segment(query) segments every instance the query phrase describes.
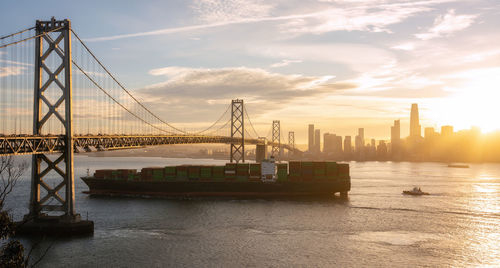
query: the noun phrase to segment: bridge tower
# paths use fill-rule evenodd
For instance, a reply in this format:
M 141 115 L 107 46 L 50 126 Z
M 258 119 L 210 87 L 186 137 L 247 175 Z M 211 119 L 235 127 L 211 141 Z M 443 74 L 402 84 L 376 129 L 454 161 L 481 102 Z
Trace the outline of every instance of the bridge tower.
M 59 146 L 63 147 L 62 153 L 53 158 L 45 154 L 32 154 L 32 165 L 31 188 L 29 214 L 24 217 L 28 223 L 22 227 L 23 232 L 58 233 L 93 232 L 93 221 L 81 221 L 80 215 L 75 212 L 73 154 L 72 107 L 72 67 L 71 40 L 71 24 L 69 20 L 56 21 L 53 17 L 51 21 L 36 21 L 36 30 L 35 54 L 34 87 L 33 135 L 37 136 L 49 134 L 46 125 L 50 121 L 54 121 L 61 126 L 62 132 Z M 47 181 L 49 176 L 58 178 L 57 185 L 51 186 Z M 48 97 L 46 93 L 50 94 L 57 95 L 55 100 Z M 52 59 L 56 66 L 51 65 L 48 59 Z M 49 32 L 58 36 L 53 39 Z M 58 192 L 64 191 L 63 196 Z M 44 44 L 48 46 L 44 50 Z
M 244 104 L 243 100 L 238 99 L 232 100 L 231 109 L 231 134 L 232 142 L 231 140 L 230 160 L 231 164 L 233 162 L 239 163 L 240 162 L 245 162 L 244 137 Z
M 291 156 L 293 152 L 294 151 L 291 151 L 295 149 L 295 142 L 294 133 L 293 131 L 289 131 L 288 136 L 288 144 L 289 146 L 292 150 L 290 150 L 288 151 L 288 155 Z
M 272 130 L 272 146 L 271 155 L 275 157 L 276 160 L 279 160 L 281 156 L 281 152 L 280 133 L 280 122 L 279 120 L 275 120 L 273 121 Z

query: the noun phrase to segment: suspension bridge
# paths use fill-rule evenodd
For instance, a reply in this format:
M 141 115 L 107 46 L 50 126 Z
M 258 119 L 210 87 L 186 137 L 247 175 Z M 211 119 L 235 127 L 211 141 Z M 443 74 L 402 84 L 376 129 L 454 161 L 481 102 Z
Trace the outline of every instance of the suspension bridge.
M 32 155 L 31 187 L 29 214 L 25 217 L 34 223 L 43 222 L 47 225 L 63 226 L 80 222 L 80 216 L 75 212 L 74 189 L 74 153 L 114 150 L 173 144 L 221 143 L 230 145 L 230 162 L 245 162 L 245 144 L 271 146 L 271 155 L 280 158 L 284 150 L 294 153 L 301 153 L 295 148 L 294 132 L 288 132 L 288 142 L 284 142 L 279 120 L 274 120 L 270 126 L 269 135 L 260 136 L 254 127 L 243 100 L 237 99 L 231 101 L 216 121 L 204 128 L 188 130 L 175 126 L 160 116 L 152 105 L 147 105 L 132 91 L 126 88 L 109 70 L 72 28 L 69 20 L 52 20 L 46 21 L 37 21 L 35 26 L 0 37 L 0 156 L 15 155 Z M 43 220 L 50 218 L 49 222 Z

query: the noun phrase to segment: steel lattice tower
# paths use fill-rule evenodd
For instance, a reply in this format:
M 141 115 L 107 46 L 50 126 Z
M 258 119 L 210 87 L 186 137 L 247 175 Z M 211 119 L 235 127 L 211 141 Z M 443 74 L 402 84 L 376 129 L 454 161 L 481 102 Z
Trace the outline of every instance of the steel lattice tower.
M 295 148 L 295 143 L 294 132 L 292 131 L 291 130 L 288 134 L 288 144 L 293 151 Z M 290 150 L 289 152 L 291 152 Z
M 45 154 L 33 154 L 32 159 L 32 169 L 30 211 L 29 217 L 39 218 L 49 212 L 56 212 L 62 213 L 61 218 L 70 221 L 79 220 L 80 216 L 75 213 L 74 194 L 72 111 L 72 67 L 71 40 L 71 24 L 69 20 L 56 21 L 53 17 L 51 21 L 37 21 L 36 26 L 35 61 L 35 69 L 33 127 L 33 135 L 39 136 L 47 133 L 43 126 L 51 120 L 61 124 L 63 132 L 60 146 L 64 148 L 60 155 L 53 160 Z M 53 188 L 45 180 L 50 171 L 62 179 Z M 62 63 L 55 68 L 45 61 L 51 56 Z M 53 100 L 45 96 L 47 92 L 56 87 L 57 100 Z M 47 32 L 54 32 L 57 36 L 54 40 Z M 43 48 L 44 43 L 48 45 L 47 50 Z M 60 196 L 59 191 L 64 191 L 64 195 Z M 41 188 L 45 194 L 41 197 Z M 63 163 L 64 167 L 59 166 Z
M 280 122 L 279 120 L 275 120 L 273 121 L 272 130 L 272 146 L 271 155 L 275 157 L 275 159 L 279 159 L 281 155 L 280 156 L 281 151 L 280 135 Z
M 235 99 L 237 100 L 232 100 L 231 109 L 231 135 L 232 143 L 231 141 L 230 162 L 234 162 L 238 163 L 240 162 L 245 162 L 244 137 L 244 105 L 243 100 Z

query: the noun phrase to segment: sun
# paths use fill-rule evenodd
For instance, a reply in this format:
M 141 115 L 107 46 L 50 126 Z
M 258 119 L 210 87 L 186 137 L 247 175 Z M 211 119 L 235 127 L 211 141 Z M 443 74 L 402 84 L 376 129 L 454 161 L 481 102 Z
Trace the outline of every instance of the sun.
M 434 121 L 439 125 L 453 125 L 455 130 L 468 129 L 473 126 L 477 126 L 484 133 L 500 130 L 500 122 L 499 118 L 500 114 L 500 68 L 490 68 L 486 69 L 473 70 L 454 75 L 454 78 L 459 78 L 461 82 L 457 85 L 444 88 L 450 92 L 450 96 L 431 103 L 429 109 Z

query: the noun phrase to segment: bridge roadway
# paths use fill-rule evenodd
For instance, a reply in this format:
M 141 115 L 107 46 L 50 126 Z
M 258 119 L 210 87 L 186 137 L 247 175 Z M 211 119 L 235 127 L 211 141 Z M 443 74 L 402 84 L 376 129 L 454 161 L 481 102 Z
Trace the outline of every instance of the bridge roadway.
M 138 148 L 148 146 L 153 146 L 173 144 L 191 144 L 220 143 L 227 144 L 240 142 L 242 138 L 234 138 L 223 136 L 184 135 L 183 135 L 82 135 L 73 137 L 74 145 L 74 151 L 77 153 L 90 150 L 112 150 Z M 16 136 L 0 136 L 0 156 L 5 155 L 12 155 L 35 154 L 58 153 L 62 153 L 65 143 L 65 135 L 49 135 L 45 136 L 27 135 L 18 135 Z M 259 139 L 245 139 L 245 144 L 257 144 L 261 142 Z M 301 152 L 301 151 L 284 144 L 279 145 L 285 149 L 296 152 Z M 266 145 L 273 146 L 272 142 L 268 141 Z

